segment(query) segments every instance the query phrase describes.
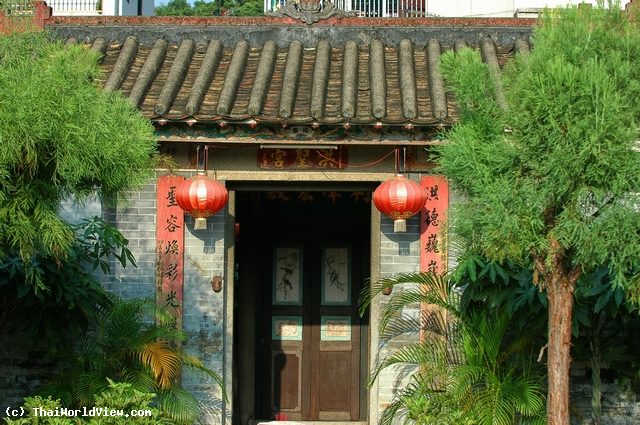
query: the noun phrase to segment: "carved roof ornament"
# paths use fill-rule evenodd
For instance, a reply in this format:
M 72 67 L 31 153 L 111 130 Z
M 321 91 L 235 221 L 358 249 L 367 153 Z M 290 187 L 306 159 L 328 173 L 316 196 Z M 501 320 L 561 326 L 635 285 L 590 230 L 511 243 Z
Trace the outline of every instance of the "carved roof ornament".
M 281 17 L 288 16 L 295 19 L 299 19 L 305 23 L 310 25 L 324 19 L 335 17 L 339 18 L 356 16 L 355 12 L 351 11 L 346 11 L 336 8 L 334 4 L 329 0 L 310 0 L 306 1 L 302 0 L 289 0 L 283 7 L 276 11 L 266 14 L 269 16 Z

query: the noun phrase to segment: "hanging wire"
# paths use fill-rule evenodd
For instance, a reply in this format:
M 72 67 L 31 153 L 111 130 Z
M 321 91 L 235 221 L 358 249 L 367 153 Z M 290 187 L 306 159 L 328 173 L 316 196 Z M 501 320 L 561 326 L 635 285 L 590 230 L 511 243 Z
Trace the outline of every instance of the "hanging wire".
M 204 172 L 206 175 L 208 168 L 208 151 L 209 147 L 210 146 L 206 145 L 204 147 Z
M 196 174 L 199 174 L 200 156 L 200 150 L 201 146 L 199 145 L 197 145 L 196 156 Z
M 406 155 L 407 155 L 406 151 L 406 147 L 402 147 L 403 154 L 402 157 L 402 173 L 406 173 Z
M 395 173 L 396 175 L 400 174 L 400 161 L 399 152 L 399 148 L 395 148 Z
M 371 162 L 360 164 L 354 164 L 356 165 L 350 164 L 344 165 L 344 169 L 355 168 L 359 168 L 370 167 L 379 164 L 387 158 L 397 150 L 393 149 L 384 155 L 380 158 Z M 323 159 L 336 164 L 342 169 L 343 163 L 339 160 L 325 156 L 320 149 L 315 152 Z

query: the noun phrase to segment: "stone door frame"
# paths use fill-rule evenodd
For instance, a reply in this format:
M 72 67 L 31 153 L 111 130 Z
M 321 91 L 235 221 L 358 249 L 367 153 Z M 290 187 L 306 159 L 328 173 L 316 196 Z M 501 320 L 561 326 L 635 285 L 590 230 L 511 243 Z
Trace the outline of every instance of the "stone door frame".
M 233 392 L 234 308 L 235 227 L 236 207 L 236 197 L 235 190 L 230 190 L 227 213 L 225 217 L 225 274 L 224 297 L 224 331 L 223 376 L 226 392 L 229 399 L 223 403 L 222 424 L 231 424 L 233 419 Z M 360 183 L 370 182 L 381 182 L 393 176 L 393 173 L 363 173 L 319 172 L 301 173 L 281 171 L 269 172 L 219 171 L 215 173 L 215 178 L 226 181 L 228 186 L 232 187 L 243 182 L 300 182 L 303 188 L 306 182 L 325 183 L 333 185 L 339 184 L 346 187 Z M 370 277 L 372 281 L 379 280 L 380 274 L 381 215 L 371 202 L 370 257 Z M 373 302 L 369 309 L 369 322 L 370 326 L 369 341 L 369 371 L 373 370 L 377 357 L 379 341 L 379 335 L 378 326 L 381 308 L 379 302 Z M 379 386 L 376 380 L 369 390 L 368 405 L 368 424 L 374 424 L 378 422 L 378 400 Z M 346 422 L 343 424 L 361 424 L 361 422 Z

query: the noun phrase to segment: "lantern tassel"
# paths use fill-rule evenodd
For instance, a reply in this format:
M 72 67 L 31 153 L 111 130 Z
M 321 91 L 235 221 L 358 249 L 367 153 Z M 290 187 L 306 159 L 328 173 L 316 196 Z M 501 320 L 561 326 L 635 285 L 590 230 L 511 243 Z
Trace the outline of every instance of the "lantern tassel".
M 406 220 L 404 219 L 398 219 L 394 220 L 394 233 L 404 233 L 407 231 L 406 224 Z
M 205 230 L 207 227 L 207 220 L 208 219 L 200 217 L 202 218 L 196 218 L 195 221 L 194 226 L 194 230 Z

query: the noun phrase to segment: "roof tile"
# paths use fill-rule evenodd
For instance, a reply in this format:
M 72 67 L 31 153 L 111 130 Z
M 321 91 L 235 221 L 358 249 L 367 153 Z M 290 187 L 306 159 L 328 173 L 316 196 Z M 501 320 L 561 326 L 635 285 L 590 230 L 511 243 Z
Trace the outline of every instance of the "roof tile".
M 448 48 L 436 38 L 429 39 L 424 47 L 404 38 L 398 45 L 389 45 L 375 38 L 365 43 L 350 41 L 340 46 L 332 46 L 326 39 L 305 47 L 300 41 L 293 41 L 286 47 L 279 47 L 274 39 L 253 47 L 245 39 L 230 47 L 217 40 L 197 44 L 193 39 L 183 39 L 179 46 L 158 38 L 151 47 L 139 43 L 135 37 L 129 37 L 122 43 L 108 45 L 102 37 L 92 41 L 92 49 L 104 54 L 102 65 L 106 72 L 104 85 L 107 90 L 121 90 L 152 120 L 204 122 L 243 121 L 254 119 L 259 122 L 283 124 L 310 123 L 343 125 L 348 124 L 371 124 L 376 122 L 430 126 L 452 124 L 458 115 L 450 93 L 446 93 L 443 78 L 438 68 L 440 54 L 447 48 L 458 50 L 467 44 L 459 39 Z M 494 73 L 500 72 L 500 67 L 516 51 L 525 53 L 530 49 L 527 41 L 519 38 L 513 46 L 498 46 L 489 38 L 478 43 L 484 59 Z

